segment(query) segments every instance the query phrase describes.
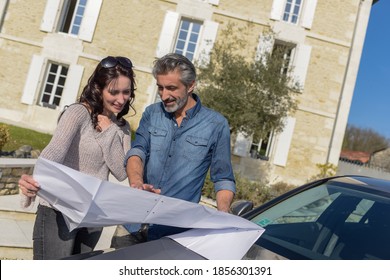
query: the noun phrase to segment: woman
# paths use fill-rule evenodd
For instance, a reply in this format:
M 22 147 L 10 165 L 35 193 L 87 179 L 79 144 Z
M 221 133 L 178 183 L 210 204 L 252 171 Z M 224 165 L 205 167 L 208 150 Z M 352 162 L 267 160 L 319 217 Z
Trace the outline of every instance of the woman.
M 83 90 L 78 102 L 69 106 L 60 116 L 57 127 L 50 142 L 41 153 L 41 157 L 64 165 L 79 171 L 99 178 L 107 181 L 110 172 L 120 181 L 123 181 L 127 176 L 123 165 L 125 154 L 130 146 L 130 125 L 123 117 L 127 114 L 132 106 L 134 99 L 135 84 L 134 73 L 132 69 L 132 63 L 127 57 L 116 57 L 108 56 L 99 63 Z M 80 228 L 69 232 L 61 213 L 51 207 L 49 203 L 40 198 L 33 233 L 33 247 L 34 259 L 57 259 L 76 254 L 92 251 L 97 243 L 102 232 L 102 228 Z M 32 176 L 22 175 L 19 181 L 19 187 L 23 196 L 29 200 L 33 200 L 39 190 L 39 183 L 34 180 Z

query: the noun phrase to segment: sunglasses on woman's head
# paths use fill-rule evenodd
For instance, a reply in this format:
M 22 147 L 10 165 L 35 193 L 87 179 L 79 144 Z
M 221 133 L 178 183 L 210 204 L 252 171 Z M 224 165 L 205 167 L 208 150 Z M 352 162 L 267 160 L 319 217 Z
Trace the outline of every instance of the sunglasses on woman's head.
M 126 57 L 117 56 L 119 57 L 117 57 L 109 56 L 105 58 L 104 58 L 100 63 L 102 67 L 107 68 L 115 67 L 118 63 L 123 66 L 127 68 L 132 68 L 133 66 L 131 60 Z

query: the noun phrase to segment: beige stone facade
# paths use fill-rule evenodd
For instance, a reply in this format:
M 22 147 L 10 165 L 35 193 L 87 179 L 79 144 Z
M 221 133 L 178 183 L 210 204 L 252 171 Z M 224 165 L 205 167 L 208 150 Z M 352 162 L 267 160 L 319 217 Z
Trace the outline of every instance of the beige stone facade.
M 248 38 L 248 56 L 261 46 L 261 31 L 271 28 L 276 32 L 278 40 L 294 45 L 294 60 L 297 75 L 304 84 L 303 91 L 299 98 L 299 110 L 287 120 L 285 132 L 273 137 L 269 144 L 268 160 L 255 160 L 253 165 L 259 164 L 259 173 L 266 171 L 269 181 L 284 181 L 298 185 L 317 173 L 316 164 L 332 163 L 337 164 L 348 116 L 372 3 L 372 0 L 303 0 L 297 22 L 293 23 L 283 20 L 286 0 L 88 0 L 78 35 L 62 30 L 60 24 L 63 20 L 67 0 L 0 0 L 0 85 L 0 120 L 46 132 L 54 132 L 58 114 L 65 105 L 75 101 L 98 61 L 108 55 L 130 56 L 135 66 L 137 84 L 136 105 L 137 115 L 127 118 L 135 129 L 145 107 L 156 100 L 155 83 L 151 74 L 151 68 L 154 60 L 163 54 L 174 50 L 180 22 L 187 21 L 201 26 L 194 56 L 199 57 L 202 47 L 207 53 L 210 47 L 202 43 L 219 40 L 218 34 L 230 21 L 237 24 L 254 23 L 254 32 Z M 63 94 L 60 103 L 54 108 L 43 106 L 41 98 L 50 62 L 69 68 Z M 249 143 L 235 155 L 235 162 L 239 164 L 239 158 L 249 157 Z M 72 1 L 78 5 L 84 1 Z

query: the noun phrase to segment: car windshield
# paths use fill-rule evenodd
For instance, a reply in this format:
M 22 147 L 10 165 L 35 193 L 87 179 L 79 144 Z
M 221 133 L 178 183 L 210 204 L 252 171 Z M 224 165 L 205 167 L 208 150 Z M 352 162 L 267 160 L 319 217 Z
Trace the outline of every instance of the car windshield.
M 250 220 L 265 228 L 265 232 L 256 244 L 269 249 L 288 258 L 299 259 L 390 259 L 390 243 L 387 239 L 390 235 L 390 198 L 364 191 L 359 187 L 351 187 L 339 182 L 331 182 L 304 191 L 287 199 L 256 216 Z

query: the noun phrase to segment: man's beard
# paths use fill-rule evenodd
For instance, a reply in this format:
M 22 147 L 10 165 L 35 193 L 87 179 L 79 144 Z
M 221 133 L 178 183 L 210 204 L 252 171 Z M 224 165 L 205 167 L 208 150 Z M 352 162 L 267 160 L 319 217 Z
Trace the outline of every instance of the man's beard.
M 174 105 L 172 105 L 166 106 L 164 102 L 163 103 L 164 108 L 166 112 L 171 113 L 173 113 L 183 108 L 187 102 L 188 98 L 188 95 L 187 95 L 183 98 L 178 98 L 174 99 Z M 170 101 L 172 100 L 167 100 Z

